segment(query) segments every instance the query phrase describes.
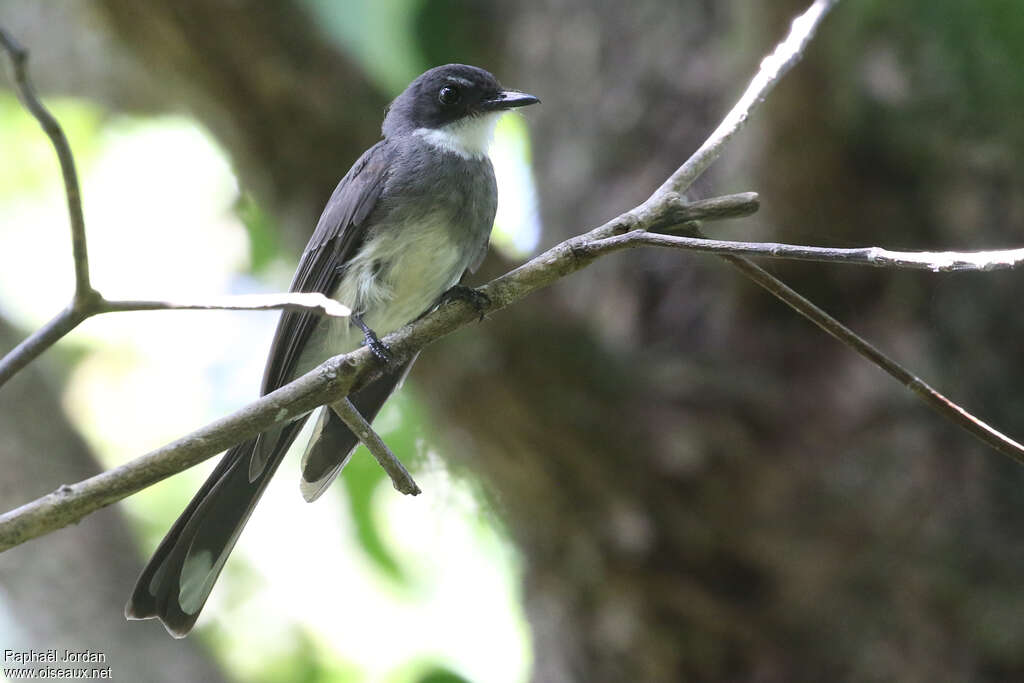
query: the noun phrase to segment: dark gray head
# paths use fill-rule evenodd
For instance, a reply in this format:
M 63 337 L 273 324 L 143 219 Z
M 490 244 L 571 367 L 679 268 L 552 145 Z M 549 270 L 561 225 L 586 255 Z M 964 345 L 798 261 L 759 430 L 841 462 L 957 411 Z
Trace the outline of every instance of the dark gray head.
M 468 119 L 481 118 L 492 119 L 505 110 L 537 103 L 540 99 L 525 93 L 503 89 L 495 77 L 484 69 L 462 64 L 449 64 L 430 69 L 413 81 L 390 105 L 382 127 L 385 137 L 411 133 L 417 130 L 437 130 Z

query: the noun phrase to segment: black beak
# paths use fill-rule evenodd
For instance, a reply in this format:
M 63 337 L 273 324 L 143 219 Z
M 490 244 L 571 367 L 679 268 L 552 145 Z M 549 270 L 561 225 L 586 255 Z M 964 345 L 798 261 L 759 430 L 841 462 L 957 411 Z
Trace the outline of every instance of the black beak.
M 499 91 L 495 97 L 482 100 L 479 104 L 479 108 L 483 111 L 496 111 L 526 106 L 534 104 L 540 103 L 539 98 L 529 94 L 521 92 L 509 90 Z

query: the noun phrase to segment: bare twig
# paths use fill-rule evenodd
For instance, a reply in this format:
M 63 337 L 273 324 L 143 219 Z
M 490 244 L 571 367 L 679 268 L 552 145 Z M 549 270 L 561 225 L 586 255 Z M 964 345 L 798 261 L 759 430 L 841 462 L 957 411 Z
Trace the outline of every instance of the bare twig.
M 331 407 L 334 411 L 367 448 L 381 467 L 389 476 L 395 489 L 406 495 L 418 495 L 421 491 L 411 475 L 382 439 L 372 428 L 347 397 L 333 403 Z
M 601 252 L 647 246 L 664 247 L 696 252 L 722 255 L 764 257 L 768 258 L 862 265 L 885 268 L 915 269 L 936 272 L 965 271 L 988 271 L 1012 269 L 1024 264 L 1024 248 L 970 252 L 909 252 L 893 251 L 877 247 L 847 248 L 834 248 L 759 242 L 744 242 L 665 234 L 636 230 L 624 234 L 594 241 L 586 249 Z M 693 231 L 692 227 L 687 226 L 687 231 Z
M 269 394 L 252 404 L 132 461 L 74 484 L 61 486 L 54 492 L 0 516 L 0 551 L 75 522 L 90 513 L 111 504 L 198 463 L 278 423 L 290 421 L 348 393 L 355 378 L 357 365 L 370 366 L 367 349 L 361 349 L 347 357 L 335 358 L 299 379 Z
M 0 359 L 0 386 L 56 342 L 67 334 L 89 316 L 70 305 L 12 349 Z
M 36 94 L 27 69 L 28 51 L 0 26 L 0 45 L 7 52 L 13 66 L 15 88 L 22 103 L 38 122 L 51 141 L 57 155 L 62 172 L 71 227 L 73 254 L 76 279 L 73 307 L 88 298 L 92 291 L 90 283 L 85 227 L 80 193 L 74 159 L 65 135 L 57 121 L 41 102 Z
M 720 155 L 725 146 L 744 126 L 755 108 L 800 59 L 827 13 L 837 4 L 839 0 L 816 0 L 810 7 L 793 21 L 788 35 L 761 64 L 759 69 L 740 98 L 723 120 L 703 143 L 644 203 L 577 238 L 580 242 L 601 239 L 639 229 L 648 229 L 653 217 L 660 216 L 664 220 L 666 206 L 687 204 L 684 193 L 692 184 Z M 687 222 L 683 220 L 673 220 L 670 224 Z
M 932 408 L 999 452 L 1013 459 L 1024 465 L 1024 445 L 1003 434 L 947 398 L 915 375 L 887 356 L 866 340 L 862 338 L 801 295 L 747 259 L 733 256 L 723 256 L 724 259 L 752 280 L 816 325 L 876 365 L 919 396 Z
M 52 143 L 61 168 L 70 220 L 75 276 L 75 291 L 69 306 L 0 360 L 0 385 L 89 316 L 86 309 L 94 294 L 90 284 L 84 220 L 74 159 L 65 135 L 57 121 L 41 102 L 36 94 L 27 69 L 28 51 L 0 26 L 0 46 L 8 55 L 12 65 L 15 89 L 21 102 L 38 122 Z
M 308 311 L 322 316 L 335 317 L 347 317 L 352 313 L 348 307 L 318 292 L 291 292 L 280 294 L 262 294 L 219 297 L 193 301 L 177 300 L 102 300 L 98 305 L 97 313 L 167 310 L 211 310 L 260 311 L 275 310 Z
M 745 125 L 754 109 L 786 74 L 800 61 L 809 43 L 827 14 L 837 4 L 839 0 L 816 0 L 807 10 L 792 21 L 789 34 L 770 55 L 763 59 L 759 70 L 737 102 L 719 125 L 691 157 L 662 184 L 653 196 L 671 191 L 684 193 L 707 169 L 720 155 L 725 146 Z
M 55 317 L 8 352 L 0 360 L 0 387 L 13 376 L 46 350 L 66 335 L 91 314 L 76 309 L 73 305 L 69 305 Z
M 0 516 L 0 551 L 73 522 L 94 511 L 192 465 L 284 421 L 293 420 L 321 405 L 333 404 L 380 376 L 382 370 L 368 349 L 364 348 L 330 359 L 302 377 L 234 413 L 130 463 L 51 494 Z M 637 231 L 665 230 L 682 223 L 721 216 L 723 212 L 756 210 L 756 195 L 739 195 L 687 204 L 679 193 L 710 165 L 747 119 L 753 108 L 802 54 L 812 34 L 835 1 L 818 0 L 794 24 L 789 36 L 765 62 L 741 99 L 707 142 L 644 203 L 587 233 L 562 242 L 480 289 L 489 298 L 484 312 L 495 312 L 582 268 L 613 248 L 607 246 L 613 238 Z M 897 378 L 934 408 L 993 447 L 1019 461 L 1024 461 L 1024 448 L 957 406 L 778 280 L 744 258 L 724 254 L 723 258 L 790 306 Z M 480 309 L 457 300 L 383 338 L 397 364 L 406 361 L 426 345 L 477 319 Z
M 95 315 L 117 312 L 167 310 L 306 310 L 318 315 L 334 317 L 346 317 L 351 313 L 347 307 L 319 293 L 293 293 L 215 297 L 201 301 L 143 300 L 106 300 L 94 289 L 91 296 L 80 306 L 70 305 L 53 319 L 32 334 L 0 359 L 0 386 L 85 319 Z
M 687 226 L 696 221 L 709 221 L 745 217 L 753 214 L 759 209 L 760 203 L 758 194 L 754 192 L 746 192 L 690 201 L 677 193 L 670 193 L 666 195 L 660 209 L 654 215 L 655 219 L 646 230 L 653 232 L 662 231 L 671 232 L 679 231 L 679 226 Z

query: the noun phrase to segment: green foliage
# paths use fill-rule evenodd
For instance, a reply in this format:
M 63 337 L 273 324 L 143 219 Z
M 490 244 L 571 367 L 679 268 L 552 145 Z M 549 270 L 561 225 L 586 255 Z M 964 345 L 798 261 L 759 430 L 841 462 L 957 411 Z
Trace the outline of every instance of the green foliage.
M 280 247 L 280 243 L 277 226 L 272 216 L 266 213 L 249 192 L 243 192 L 238 198 L 233 208 L 236 215 L 244 225 L 249 236 L 250 252 L 250 267 L 252 272 L 257 273 L 264 271 L 266 267 L 274 261 Z
M 442 668 L 435 668 L 426 672 L 418 679 L 417 683 L 470 683 L 465 678 L 448 669 Z

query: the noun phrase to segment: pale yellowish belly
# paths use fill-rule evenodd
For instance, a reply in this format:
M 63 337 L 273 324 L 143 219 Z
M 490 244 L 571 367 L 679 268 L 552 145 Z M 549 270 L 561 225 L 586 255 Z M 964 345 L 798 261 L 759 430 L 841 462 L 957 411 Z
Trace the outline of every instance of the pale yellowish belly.
M 347 266 L 344 275 L 330 296 L 362 315 L 363 321 L 381 337 L 407 324 L 428 310 L 444 292 L 457 283 L 467 268 L 470 250 L 457 248 L 448 237 L 449 232 L 443 224 L 425 222 L 414 228 L 386 231 L 367 244 Z M 303 374 L 330 357 L 353 350 L 363 342 L 363 333 L 347 319 L 324 319 L 317 327 L 300 356 L 294 376 Z

